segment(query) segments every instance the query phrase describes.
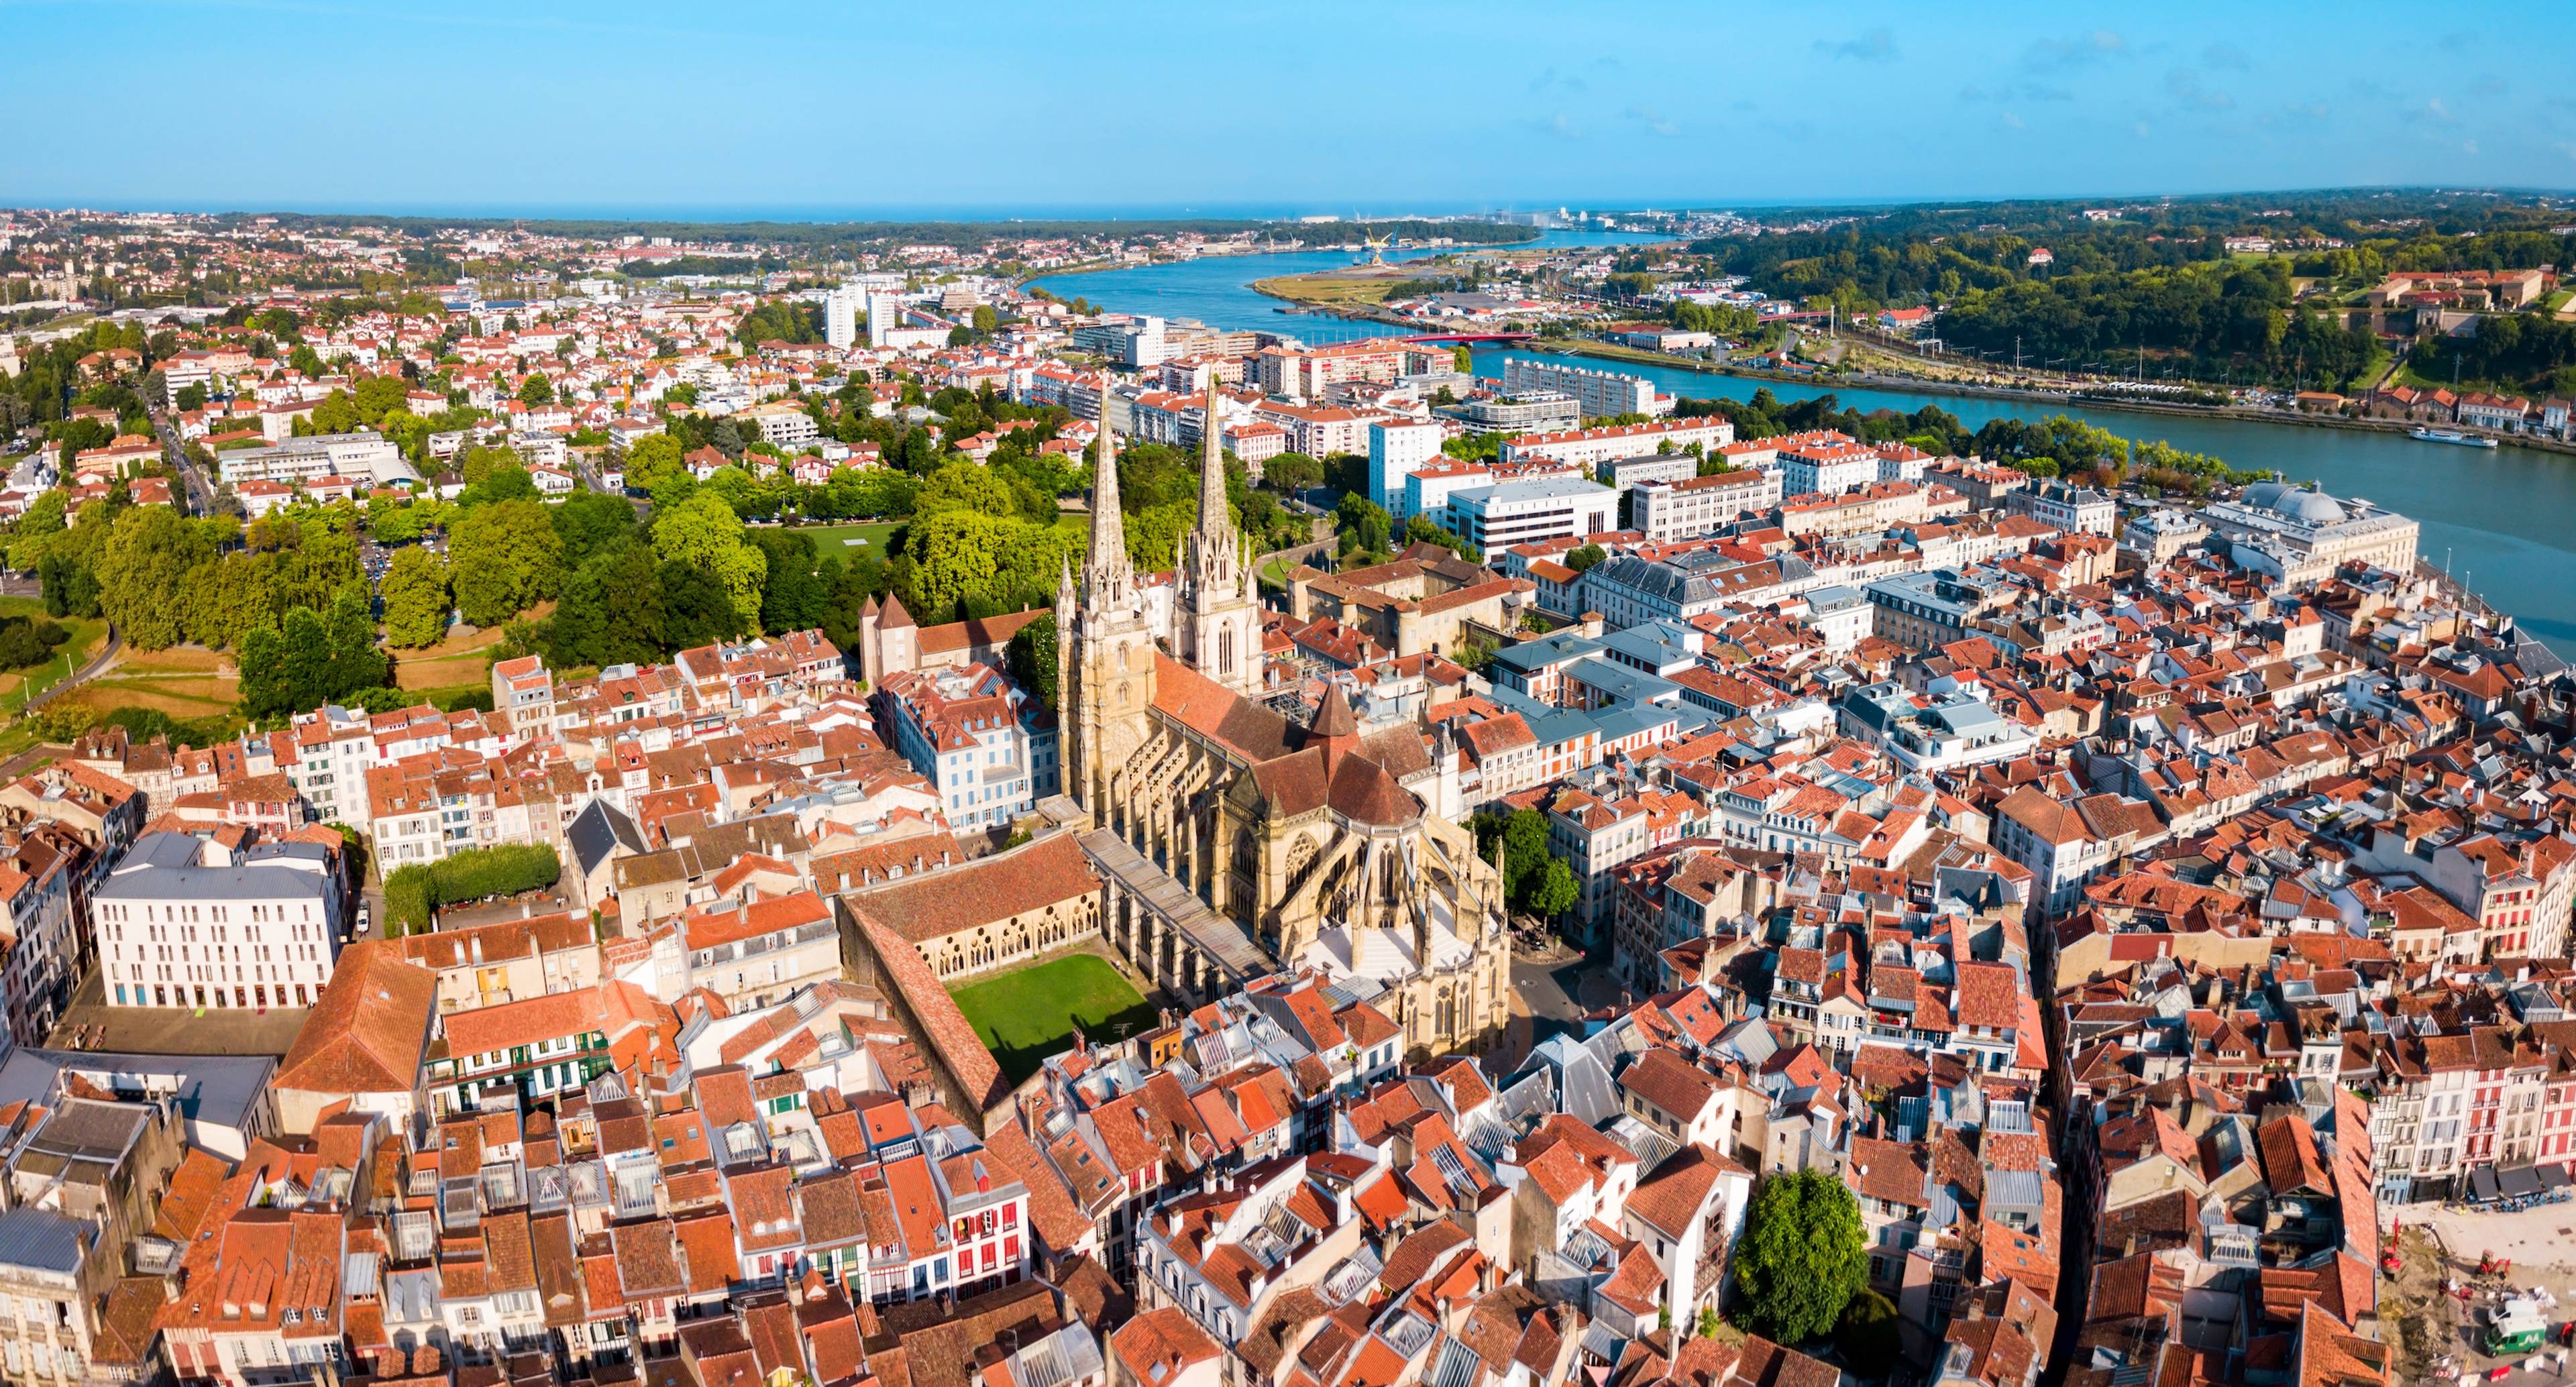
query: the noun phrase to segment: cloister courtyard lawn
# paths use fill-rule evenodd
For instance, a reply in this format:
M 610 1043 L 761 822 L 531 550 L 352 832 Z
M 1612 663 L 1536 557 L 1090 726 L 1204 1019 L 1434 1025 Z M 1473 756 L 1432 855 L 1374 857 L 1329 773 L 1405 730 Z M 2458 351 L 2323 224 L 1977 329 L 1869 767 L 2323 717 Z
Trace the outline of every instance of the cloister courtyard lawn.
M 950 988 L 953 999 L 997 1060 L 1007 1082 L 1015 1086 L 1037 1071 L 1044 1058 L 1067 1049 L 1077 1028 L 1094 1040 L 1114 1040 L 1152 1026 L 1159 1015 L 1107 960 L 1089 953 L 1079 953 Z

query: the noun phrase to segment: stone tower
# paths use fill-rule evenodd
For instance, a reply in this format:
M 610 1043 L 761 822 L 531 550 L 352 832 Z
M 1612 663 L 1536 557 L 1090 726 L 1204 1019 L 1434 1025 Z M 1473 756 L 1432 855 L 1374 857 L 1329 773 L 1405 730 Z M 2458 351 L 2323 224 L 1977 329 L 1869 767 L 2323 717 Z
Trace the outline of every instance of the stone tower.
M 1145 607 L 1126 548 L 1119 496 L 1115 437 L 1103 417 L 1091 496 L 1091 534 L 1079 588 L 1068 560 L 1060 583 L 1056 609 L 1059 638 L 1059 724 L 1064 744 L 1062 762 L 1065 790 L 1099 823 L 1108 813 L 1111 777 L 1134 758 L 1148 736 L 1148 710 L 1154 701 L 1156 650 Z
M 1176 630 L 1180 651 L 1199 671 L 1225 687 L 1248 696 L 1257 694 L 1262 686 L 1261 617 L 1251 556 L 1231 517 L 1225 475 L 1217 389 L 1212 371 L 1204 398 L 1202 481 L 1199 516 L 1195 529 L 1184 540 Z

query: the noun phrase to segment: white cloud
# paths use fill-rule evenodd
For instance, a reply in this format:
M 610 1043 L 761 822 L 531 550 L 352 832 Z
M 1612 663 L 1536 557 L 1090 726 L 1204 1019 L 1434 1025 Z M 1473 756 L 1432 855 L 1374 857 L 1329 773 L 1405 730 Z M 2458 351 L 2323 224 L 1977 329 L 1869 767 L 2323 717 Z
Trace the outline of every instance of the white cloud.
M 1890 32 L 1885 26 L 1869 30 L 1854 38 L 1840 42 L 1816 41 L 1813 45 L 1814 50 L 1831 58 L 1875 62 L 1893 61 L 1898 55 Z

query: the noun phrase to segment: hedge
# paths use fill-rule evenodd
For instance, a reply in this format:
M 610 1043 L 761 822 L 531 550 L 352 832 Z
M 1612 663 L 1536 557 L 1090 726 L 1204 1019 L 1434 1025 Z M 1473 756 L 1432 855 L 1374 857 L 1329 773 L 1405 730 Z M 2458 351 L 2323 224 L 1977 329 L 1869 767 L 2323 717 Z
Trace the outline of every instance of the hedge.
M 432 864 L 405 865 L 386 877 L 384 887 L 387 937 L 429 929 L 434 908 L 553 886 L 561 875 L 560 859 L 552 847 L 533 844 L 504 844 L 464 850 Z

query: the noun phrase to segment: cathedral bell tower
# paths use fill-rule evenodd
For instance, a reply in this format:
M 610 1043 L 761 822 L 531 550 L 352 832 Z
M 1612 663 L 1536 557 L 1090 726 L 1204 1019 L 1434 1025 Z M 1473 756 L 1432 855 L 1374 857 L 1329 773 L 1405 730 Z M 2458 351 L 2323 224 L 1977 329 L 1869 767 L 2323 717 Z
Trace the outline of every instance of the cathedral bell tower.
M 1257 695 L 1262 687 L 1261 611 L 1255 588 L 1256 578 L 1248 544 L 1232 520 L 1226 485 L 1217 385 L 1212 371 L 1203 400 L 1202 479 L 1198 524 L 1183 541 L 1177 631 L 1181 653 L 1201 673 L 1239 694 Z
M 1113 777 L 1136 756 L 1147 736 L 1148 713 L 1155 696 L 1155 648 L 1145 606 L 1125 544 L 1117 470 L 1116 441 L 1103 410 L 1091 497 L 1091 533 L 1079 589 L 1068 559 L 1057 596 L 1061 760 L 1065 789 L 1097 824 L 1108 822 Z

